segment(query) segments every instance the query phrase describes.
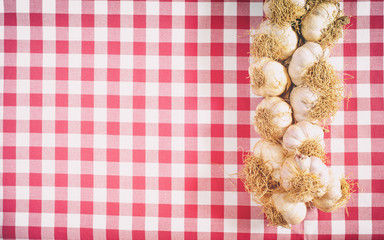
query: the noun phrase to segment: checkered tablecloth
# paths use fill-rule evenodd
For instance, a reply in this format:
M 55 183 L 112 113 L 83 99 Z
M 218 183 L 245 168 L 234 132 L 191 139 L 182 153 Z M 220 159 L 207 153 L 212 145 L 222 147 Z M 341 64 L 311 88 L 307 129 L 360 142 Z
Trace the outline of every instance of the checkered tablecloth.
M 258 26 L 263 19 L 262 2 L 232 2 L 128 1 L 0 0 L 0 71 L 1 155 L 0 173 L 0 236 L 4 238 L 83 239 L 158 239 L 384 239 L 384 126 L 383 63 L 383 1 L 343 1 L 345 12 L 352 17 L 343 41 L 332 50 L 332 61 L 346 76 L 347 87 L 352 95 L 338 113 L 326 136 L 326 145 L 332 167 L 343 171 L 357 182 L 359 187 L 348 205 L 348 215 L 343 211 L 324 213 L 314 209 L 309 209 L 305 222 L 290 229 L 268 227 L 259 206 L 253 203 L 235 174 L 242 169 L 242 155 L 260 139 L 250 124 L 254 109 L 262 99 L 251 94 L 247 72 L 250 41 L 247 31 Z

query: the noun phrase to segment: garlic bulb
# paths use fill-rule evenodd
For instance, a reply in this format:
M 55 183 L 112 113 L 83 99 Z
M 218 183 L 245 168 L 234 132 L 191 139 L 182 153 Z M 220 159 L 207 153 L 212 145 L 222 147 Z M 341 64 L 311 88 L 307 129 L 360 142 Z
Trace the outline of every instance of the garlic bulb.
M 287 128 L 291 125 L 292 121 L 292 110 L 289 104 L 282 99 L 278 97 L 268 97 L 263 99 L 256 109 L 256 113 L 254 119 L 254 127 L 256 131 L 264 138 L 268 140 L 275 140 L 283 136 Z
M 325 153 L 324 134 L 323 130 L 320 126 L 312 124 L 306 121 L 302 121 L 290 126 L 285 133 L 283 137 L 283 146 L 290 152 L 294 152 L 298 151 L 302 154 L 309 156 L 314 156 L 318 157 L 322 159 L 325 157 Z
M 275 60 L 284 60 L 291 56 L 297 47 L 298 39 L 297 35 L 290 25 L 281 26 L 274 24 L 269 20 L 265 20 L 260 26 L 260 27 L 252 37 L 251 54 L 254 57 L 260 58 L 263 57 L 269 57 Z
M 290 103 L 293 110 L 294 118 L 297 121 L 311 121 L 315 123 L 318 122 L 311 119 L 309 114 L 311 110 L 315 105 L 319 96 L 316 93 L 312 92 L 310 88 L 306 87 L 301 87 L 300 86 L 293 88 L 293 89 L 290 95 Z
M 285 160 L 281 168 L 280 174 L 281 178 L 281 183 L 282 187 L 286 190 L 295 201 L 307 202 L 311 201 L 315 197 L 320 197 L 324 195 L 329 181 L 328 169 L 321 159 L 314 157 L 308 157 L 301 154 L 297 154 L 289 157 Z
M 276 96 L 280 95 L 286 91 L 290 87 L 291 83 L 287 70 L 282 64 L 269 58 L 263 57 L 264 58 L 257 59 L 250 65 L 249 69 L 249 73 L 251 81 L 251 86 L 252 90 L 255 95 L 264 96 Z
M 306 12 L 305 8 L 306 0 L 266 0 L 264 3 L 264 12 L 267 18 L 271 19 L 271 21 L 279 25 L 283 25 L 291 22 L 304 15 Z

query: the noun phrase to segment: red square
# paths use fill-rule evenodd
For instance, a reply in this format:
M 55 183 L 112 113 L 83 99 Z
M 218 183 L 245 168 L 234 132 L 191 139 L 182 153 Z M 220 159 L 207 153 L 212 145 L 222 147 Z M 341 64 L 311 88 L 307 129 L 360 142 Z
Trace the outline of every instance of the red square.
M 171 136 L 172 132 L 172 125 L 168 123 L 159 123 L 159 136 Z
M 250 219 L 251 217 L 251 211 L 250 206 L 237 206 L 237 219 Z
M 185 96 L 184 101 L 185 110 L 197 110 L 197 97 L 186 97 Z
M 2 237 L 5 239 L 16 239 L 16 236 L 15 231 L 16 227 L 14 226 L 2 226 Z M 2 203 L 5 204 L 4 202 Z M 7 200 L 3 200 L 5 201 Z
M 244 29 L 249 30 L 250 28 L 250 17 L 248 16 L 237 16 L 237 29 Z
M 12 40 L 4 39 L 4 53 L 16 53 L 17 51 L 17 40 Z
M 384 111 L 384 98 L 371 98 L 371 111 Z
M 223 29 L 224 27 L 224 17 L 222 16 L 211 16 L 211 28 L 214 29 Z
M 197 191 L 198 189 L 198 179 L 196 178 L 186 178 L 184 179 L 185 181 L 185 191 Z
M 119 135 L 120 129 L 120 127 L 119 122 L 108 122 L 107 125 L 107 134 L 110 135 Z
M 145 204 L 141 203 L 132 203 L 132 216 L 145 216 Z
M 172 98 L 170 97 L 164 96 L 160 96 L 159 99 L 158 105 L 159 109 L 172 109 Z
M 136 82 L 146 82 L 146 70 L 144 69 L 134 69 L 133 72 L 133 81 Z
M 344 137 L 347 138 L 357 138 L 357 126 L 355 125 L 344 125 Z
M 224 81 L 224 76 L 223 71 L 219 70 L 212 70 L 210 71 L 211 73 L 211 83 L 215 83 L 222 84 Z
M 30 133 L 42 133 L 42 121 L 40 120 L 30 120 Z
M 117 95 L 108 95 L 107 98 L 107 107 L 110 108 L 119 108 L 120 106 L 120 97 Z
M 42 201 L 40 200 L 29 200 L 29 212 L 34 213 L 41 213 L 42 211 Z
M 211 43 L 211 56 L 223 56 L 223 50 L 224 44 L 222 43 Z
M 185 16 L 185 29 L 197 29 L 198 27 L 198 17 L 196 16 Z
M 119 28 L 120 26 L 120 15 L 116 15 L 108 14 L 108 27 L 114 27 Z
M 145 150 L 132 150 L 132 154 L 133 162 L 145 162 Z
M 92 95 L 88 95 L 84 94 L 82 95 L 81 96 L 81 107 L 88 108 L 93 108 L 94 106 L 94 96 Z
M 42 158 L 42 148 L 40 147 L 30 147 L 29 150 L 29 157 L 30 159 L 41 160 Z
M 43 51 L 43 41 L 41 40 L 30 40 L 30 52 L 33 53 L 42 53 Z
M 81 68 L 81 80 L 92 81 L 94 80 L 94 69 L 92 68 Z
M 224 191 L 224 179 L 222 178 L 211 178 L 211 190 L 214 191 Z
M 16 79 L 16 67 L 8 67 L 4 66 L 4 79 Z
M 171 190 L 172 188 L 172 178 L 170 177 L 159 177 L 159 190 Z
M 211 137 L 224 137 L 224 125 L 222 124 L 211 124 Z
M 348 207 L 348 214 L 345 214 L 346 219 L 344 220 L 359 220 L 358 217 L 359 216 L 358 212 L 359 208 L 357 207 Z M 373 217 L 372 219 L 374 219 Z
M 211 156 L 212 162 L 219 164 L 224 164 L 224 152 L 222 151 L 211 151 Z
M 4 146 L 3 147 L 3 159 L 15 159 L 16 157 L 16 147 Z
M 120 239 L 119 230 L 111 229 L 106 229 L 106 239 Z
M 146 55 L 146 43 L 144 42 L 134 42 L 133 45 L 133 54 L 136 55 Z
M 134 20 L 133 18 L 134 24 L 134 28 L 146 28 L 146 16 L 144 15 L 134 15 Z
M 162 56 L 171 56 L 172 54 L 172 44 L 170 43 L 164 43 L 160 42 L 159 45 L 159 55 Z
M 159 27 L 162 28 L 167 28 L 171 29 L 172 27 L 172 16 L 166 15 L 160 15 L 159 18 Z
M 172 80 L 172 71 L 170 70 L 160 69 L 159 72 L 159 82 L 171 82 Z
M 220 205 L 211 205 L 211 218 L 224 218 L 224 206 Z
M 133 108 L 136 109 L 145 109 L 146 107 L 145 101 L 145 97 L 143 96 L 134 96 L 132 97 L 133 99 Z
M 373 29 L 383 29 L 383 16 L 370 16 L 370 28 Z M 382 52 L 381 53 L 382 55 Z
M 17 25 L 16 14 L 17 13 L 4 13 L 4 26 L 15 26 Z
M 344 48 L 343 53 L 344 51 L 344 56 L 357 56 L 357 44 L 355 43 L 344 43 L 343 46 Z
M 170 204 L 159 204 L 158 211 L 159 209 L 159 217 L 162 218 L 167 218 L 172 216 L 172 205 Z
M 92 121 L 81 121 L 81 134 L 93 134 L 94 132 L 94 122 Z
M 184 240 L 193 240 L 198 239 L 197 234 L 197 232 L 184 232 Z
M 65 213 L 69 212 L 67 210 L 67 201 L 60 200 L 56 200 L 55 203 L 55 213 Z
M 30 76 L 31 80 L 42 80 L 43 74 L 43 72 L 42 67 L 30 67 Z
M 32 186 L 42 186 L 42 174 L 40 173 L 30 173 L 29 176 L 29 185 Z
M 132 233 L 132 239 L 143 239 L 147 238 L 144 236 L 146 236 L 145 231 L 133 230 Z
M 119 176 L 107 176 L 107 188 L 112 189 L 119 189 Z
M 108 42 L 108 54 L 112 54 L 119 55 L 120 53 L 120 42 L 115 42 L 112 41 Z
M 54 227 L 54 239 L 68 239 L 67 234 L 67 228 L 65 227 Z
M 197 212 L 198 210 L 197 205 L 185 205 L 185 218 L 197 218 Z
M 3 99 L 4 103 L 3 101 L 4 106 L 16 106 L 17 98 L 16 99 L 16 94 L 14 93 L 3 93 Z
M 185 52 L 185 56 L 197 56 L 197 43 L 185 43 L 184 52 Z
M 82 41 L 82 54 L 94 54 L 94 42 L 92 41 Z
M 81 148 L 81 160 L 89 161 L 93 161 L 93 148 Z
M 3 123 L 3 132 L 6 133 L 15 133 L 16 131 L 16 120 L 5 120 L 4 118 Z
M 384 207 L 372 207 L 372 220 L 384 220 Z M 349 212 L 349 207 L 348 210 Z
M 172 151 L 168 150 L 159 150 L 159 163 L 171 163 L 172 161 Z
M 348 111 L 357 111 L 357 98 L 351 98 L 347 99 L 344 99 L 344 109 Z
M 192 164 L 197 164 L 197 151 L 185 151 L 184 153 L 185 163 Z
M 198 125 L 196 124 L 185 124 L 185 126 L 184 133 L 186 137 L 197 137 L 198 131 Z
M 241 110 L 245 111 L 248 110 L 248 112 L 251 108 L 250 107 L 250 98 L 246 98 L 238 97 L 237 100 L 237 110 Z
M 146 184 L 145 184 L 146 182 L 145 177 L 141 176 L 133 176 L 132 179 L 132 188 L 135 189 L 145 189 Z
M 56 41 L 56 53 L 67 54 L 68 54 L 69 49 L 69 45 L 68 43 L 70 42 L 66 41 Z
M 237 137 L 242 138 L 250 138 L 251 126 L 249 125 L 244 125 L 238 124 L 237 127 Z
M 112 162 L 119 162 L 119 149 L 107 149 L 107 161 Z
M 67 187 L 68 185 L 68 175 L 66 174 L 56 174 L 55 177 L 55 186 L 58 187 Z
M 15 212 L 16 210 L 16 200 L 7 199 L 3 199 L 3 212 Z
M 56 14 L 56 26 L 64 27 L 68 27 L 69 23 L 69 21 L 68 14 Z
M 107 204 L 107 215 L 113 215 L 118 216 L 119 214 L 119 203 L 109 202 Z
M 42 106 L 42 94 L 35 94 L 31 93 L 30 96 L 30 106 Z
M 40 13 L 30 13 L 30 26 L 42 26 L 42 14 Z
M 94 239 L 93 234 L 93 229 L 91 228 L 80 228 L 80 239 L 88 240 L 92 240 Z
M 133 132 L 133 136 L 145 136 L 146 128 L 146 127 L 145 123 L 133 123 L 132 126 Z
M 82 27 L 94 27 L 94 15 L 92 14 L 82 14 L 82 16 L 80 17 L 82 17 L 81 21 L 82 23 Z
M 224 110 L 224 98 L 222 97 L 211 97 L 211 110 Z
M 384 125 L 371 125 L 371 137 L 374 138 L 384 138 Z
M 63 68 L 57 67 L 56 70 L 56 80 L 68 80 L 68 68 Z
M 172 238 L 172 234 L 171 231 L 158 231 L 158 240 L 167 240 Z
M 55 150 L 55 159 L 58 160 L 68 160 L 68 149 L 64 147 L 56 147 Z
M 379 70 L 370 70 L 370 83 L 379 84 L 383 84 L 383 80 L 384 76 L 383 71 Z
M 370 43 L 370 56 L 383 56 L 383 43 Z
M 56 106 L 59 107 L 68 107 L 68 94 L 56 94 Z
M 59 120 L 55 121 L 55 133 L 68 133 L 68 121 L 62 120 Z
M 332 213 L 326 212 L 325 212 L 318 210 L 318 220 L 328 220 L 328 221 L 332 220 Z
M 29 239 L 41 239 L 41 227 L 33 227 L 29 226 L 28 229 Z
M 237 51 L 236 49 L 237 53 L 238 58 L 239 56 L 248 57 L 249 55 L 249 49 L 250 47 L 248 43 L 237 43 L 236 45 Z M 248 71 L 243 71 L 246 77 L 248 76 Z M 247 80 L 248 82 L 248 79 L 244 79 Z
M 84 188 L 93 188 L 94 184 L 93 181 L 94 183 L 93 175 L 86 174 L 82 174 L 81 177 L 81 187 Z
M 211 232 L 210 236 L 212 240 L 213 239 L 224 239 L 224 233 L 222 232 Z M 263 239 L 273 239 L 271 238 L 266 238 L 266 237 Z
M 16 186 L 16 174 L 14 173 L 3 173 L 3 186 Z

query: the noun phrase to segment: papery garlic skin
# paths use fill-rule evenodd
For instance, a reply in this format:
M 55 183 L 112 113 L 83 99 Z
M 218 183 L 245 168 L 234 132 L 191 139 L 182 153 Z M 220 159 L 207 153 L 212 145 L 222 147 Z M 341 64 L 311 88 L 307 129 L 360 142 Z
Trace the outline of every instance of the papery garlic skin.
M 335 172 L 330 169 L 329 170 L 329 178 L 330 178 L 328 187 L 327 188 L 326 193 L 320 198 L 315 198 L 313 199 L 313 203 L 316 207 L 322 211 L 326 212 L 330 212 L 334 210 L 335 210 L 334 207 L 339 199 L 342 197 L 341 182 L 341 177 L 336 174 Z
M 297 47 L 298 40 L 298 36 L 297 35 L 290 25 L 284 26 L 280 26 L 273 24 L 270 20 L 266 20 L 260 24 L 260 27 L 258 31 L 257 29 L 257 34 L 270 34 L 274 35 L 275 39 L 280 43 L 281 50 L 281 54 L 278 59 L 279 60 L 284 60 L 291 56 L 293 54 Z
M 271 2 L 270 0 L 266 0 L 264 3 L 263 9 L 266 17 L 269 18 L 273 17 L 272 16 L 272 12 L 270 8 L 271 4 Z M 304 8 L 306 3 L 306 0 L 291 0 L 292 3 L 301 8 Z M 297 18 L 298 18 L 302 16 L 301 14 L 297 14 Z
M 302 21 L 301 26 L 301 30 L 302 34 L 306 41 L 315 42 L 321 40 L 323 31 L 328 28 L 329 25 L 335 21 L 337 16 L 338 10 L 336 4 L 330 3 L 325 2 L 318 5 L 305 16 Z
M 257 158 L 263 159 L 263 161 L 267 163 L 268 166 L 271 166 L 273 180 L 278 181 L 280 180 L 280 168 L 285 159 L 285 156 L 286 152 L 282 146 L 281 144 L 269 141 L 262 139 L 256 143 L 253 149 L 254 156 L 259 157 Z
M 323 129 L 319 126 L 306 121 L 302 121 L 297 123 L 290 126 L 286 131 L 283 137 L 283 146 L 290 152 L 295 152 L 298 147 L 305 141 L 310 139 L 314 139 L 318 141 L 318 143 L 322 145 L 321 146 L 325 147 L 324 138 L 324 134 Z
M 291 84 L 290 78 L 287 70 L 282 64 L 269 58 L 263 57 L 255 60 L 250 66 L 248 71 L 251 79 L 251 87 L 252 91 L 255 95 L 262 96 L 279 96 L 287 90 Z M 255 84 L 252 77 L 254 74 L 255 69 L 261 69 L 263 73 L 264 77 L 264 81 L 265 81 L 263 85 L 259 87 Z
M 307 69 L 315 64 L 321 60 L 327 60 L 329 56 L 329 50 L 323 50 L 321 46 L 314 42 L 307 42 L 297 49 L 292 56 L 288 69 L 289 74 L 293 83 L 297 86 L 302 85 L 304 76 L 307 74 Z
M 274 193 L 272 196 L 272 200 L 274 204 L 277 211 L 280 212 L 288 224 L 294 225 L 298 224 L 303 221 L 306 215 L 307 211 L 307 210 L 306 206 L 304 202 L 294 202 L 292 201 L 287 193 Z
M 310 121 L 309 114 L 310 110 L 314 107 L 318 99 L 318 96 L 308 87 L 303 87 L 299 86 L 294 88 L 293 89 L 290 95 L 290 103 L 293 110 L 294 118 L 297 122 L 304 121 Z M 314 120 L 310 122 L 318 123 Z

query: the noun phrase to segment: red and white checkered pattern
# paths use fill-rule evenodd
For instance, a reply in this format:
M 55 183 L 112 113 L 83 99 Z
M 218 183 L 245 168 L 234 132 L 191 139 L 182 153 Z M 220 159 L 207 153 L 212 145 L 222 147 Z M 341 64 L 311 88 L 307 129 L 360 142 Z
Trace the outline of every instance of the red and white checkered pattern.
M 384 239 L 384 172 L 383 1 L 344 1 L 345 13 L 354 16 L 342 44 L 334 48 L 332 62 L 354 78 L 345 80 L 353 95 L 340 111 L 325 138 L 332 166 L 355 179 L 360 188 L 348 205 L 349 216 L 343 211 L 324 213 L 314 209 L 309 210 L 305 221 L 291 230 L 268 227 L 259 207 L 252 203 L 241 182 L 232 175 L 242 169 L 242 152 L 250 149 L 259 138 L 250 124 L 253 111 L 262 98 L 251 95 L 247 74 L 250 40 L 246 32 L 258 26 L 262 20 L 262 2 L 192 2 L 97 1 L 5 0 L 0 3 L 1 75 L 1 149 L 1 222 L 0 237 L 7 238 L 77 239 L 81 238 L 164 239 L 342 239 Z

